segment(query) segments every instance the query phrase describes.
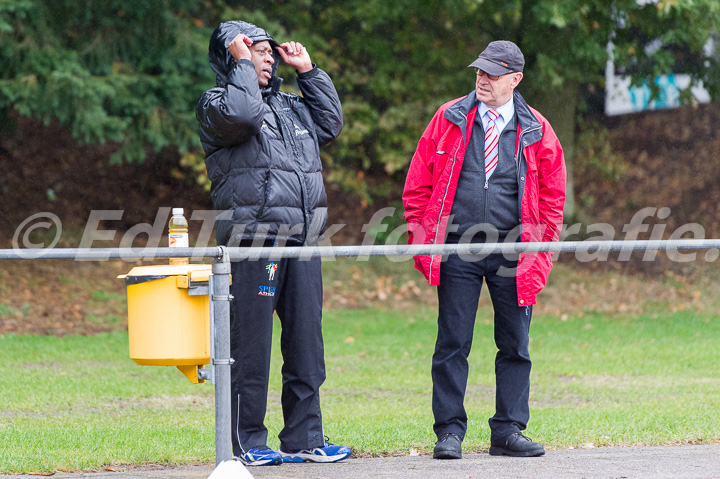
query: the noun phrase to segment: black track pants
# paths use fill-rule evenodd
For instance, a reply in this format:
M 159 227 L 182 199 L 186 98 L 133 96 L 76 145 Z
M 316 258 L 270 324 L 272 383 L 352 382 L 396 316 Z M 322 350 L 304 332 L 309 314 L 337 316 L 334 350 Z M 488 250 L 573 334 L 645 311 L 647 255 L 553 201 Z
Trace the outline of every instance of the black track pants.
M 324 446 L 324 440 L 318 390 L 325 379 L 324 350 L 321 326 L 322 304 L 322 287 L 321 262 L 319 258 L 308 260 L 291 259 L 251 261 L 246 260 L 232 263 L 231 344 L 232 357 L 235 361 L 232 367 L 232 432 L 233 452 L 236 456 L 255 447 L 266 445 L 268 431 L 263 423 L 266 412 L 273 323 L 273 311 L 277 311 L 282 327 L 281 341 L 283 385 L 281 399 L 284 418 L 284 427 L 279 435 L 283 450 L 303 449 Z

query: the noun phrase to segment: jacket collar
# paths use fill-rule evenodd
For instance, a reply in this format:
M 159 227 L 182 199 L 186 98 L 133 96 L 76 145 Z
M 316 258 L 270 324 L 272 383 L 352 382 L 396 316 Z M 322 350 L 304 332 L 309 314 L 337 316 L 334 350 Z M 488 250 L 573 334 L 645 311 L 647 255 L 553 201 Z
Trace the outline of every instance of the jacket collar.
M 283 79 L 281 77 L 273 76 L 270 80 L 268 86 L 261 90 L 262 97 L 264 98 L 272 94 L 276 94 L 279 90 L 282 83 L 283 83 Z
M 513 93 L 514 108 L 517 119 L 518 130 L 528 133 L 527 143 L 530 144 L 537 142 L 542 138 L 542 130 L 541 123 L 533 113 L 524 99 L 516 89 Z M 474 90 L 465 97 L 453 104 L 445 111 L 444 116 L 447 120 L 459 126 L 465 141 L 467 140 L 467 124 L 468 116 L 473 109 L 477 107 L 479 103 Z
M 515 89 L 513 100 L 514 98 L 515 111 L 518 123 L 518 129 L 526 134 L 527 138 L 525 139 L 526 145 L 532 144 L 542 139 L 543 133 L 542 126 L 539 120 L 533 113 L 523 97 Z
M 475 94 L 474 90 L 463 98 L 452 105 L 445 111 L 444 116 L 447 120 L 459 126 L 461 130 L 464 141 L 467 141 L 467 129 L 468 115 L 479 103 Z

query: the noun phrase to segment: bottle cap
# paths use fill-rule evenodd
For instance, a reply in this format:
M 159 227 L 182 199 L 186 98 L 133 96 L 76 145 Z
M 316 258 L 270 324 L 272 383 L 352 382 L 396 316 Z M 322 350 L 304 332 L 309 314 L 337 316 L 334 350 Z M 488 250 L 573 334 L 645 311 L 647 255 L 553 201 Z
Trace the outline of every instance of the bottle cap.
M 183 215 L 184 213 L 184 209 L 182 208 L 172 208 L 172 215 Z

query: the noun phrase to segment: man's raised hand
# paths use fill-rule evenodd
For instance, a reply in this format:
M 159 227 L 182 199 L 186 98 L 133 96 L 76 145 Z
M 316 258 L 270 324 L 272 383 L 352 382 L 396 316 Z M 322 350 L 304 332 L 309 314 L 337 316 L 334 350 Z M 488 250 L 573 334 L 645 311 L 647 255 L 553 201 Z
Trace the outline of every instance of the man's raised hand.
M 305 48 L 301 43 L 292 41 L 290 42 L 285 42 L 276 48 L 284 62 L 290 66 L 294 67 L 298 72 L 303 73 L 308 71 L 313 68 L 309 54 Z
M 244 34 L 238 34 L 230 43 L 228 46 L 228 50 L 233 57 L 235 58 L 236 62 L 242 59 L 251 60 L 252 56 L 250 51 L 248 47 L 253 44 L 252 40 Z

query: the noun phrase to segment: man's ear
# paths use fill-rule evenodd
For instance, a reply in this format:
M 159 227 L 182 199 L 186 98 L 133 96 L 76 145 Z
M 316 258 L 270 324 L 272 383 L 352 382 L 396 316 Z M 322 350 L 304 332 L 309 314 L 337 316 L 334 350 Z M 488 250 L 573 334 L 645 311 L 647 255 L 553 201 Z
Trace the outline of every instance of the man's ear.
M 513 79 L 512 88 L 515 88 L 519 84 L 523 77 L 523 73 L 521 72 L 516 72 L 514 75 Z

